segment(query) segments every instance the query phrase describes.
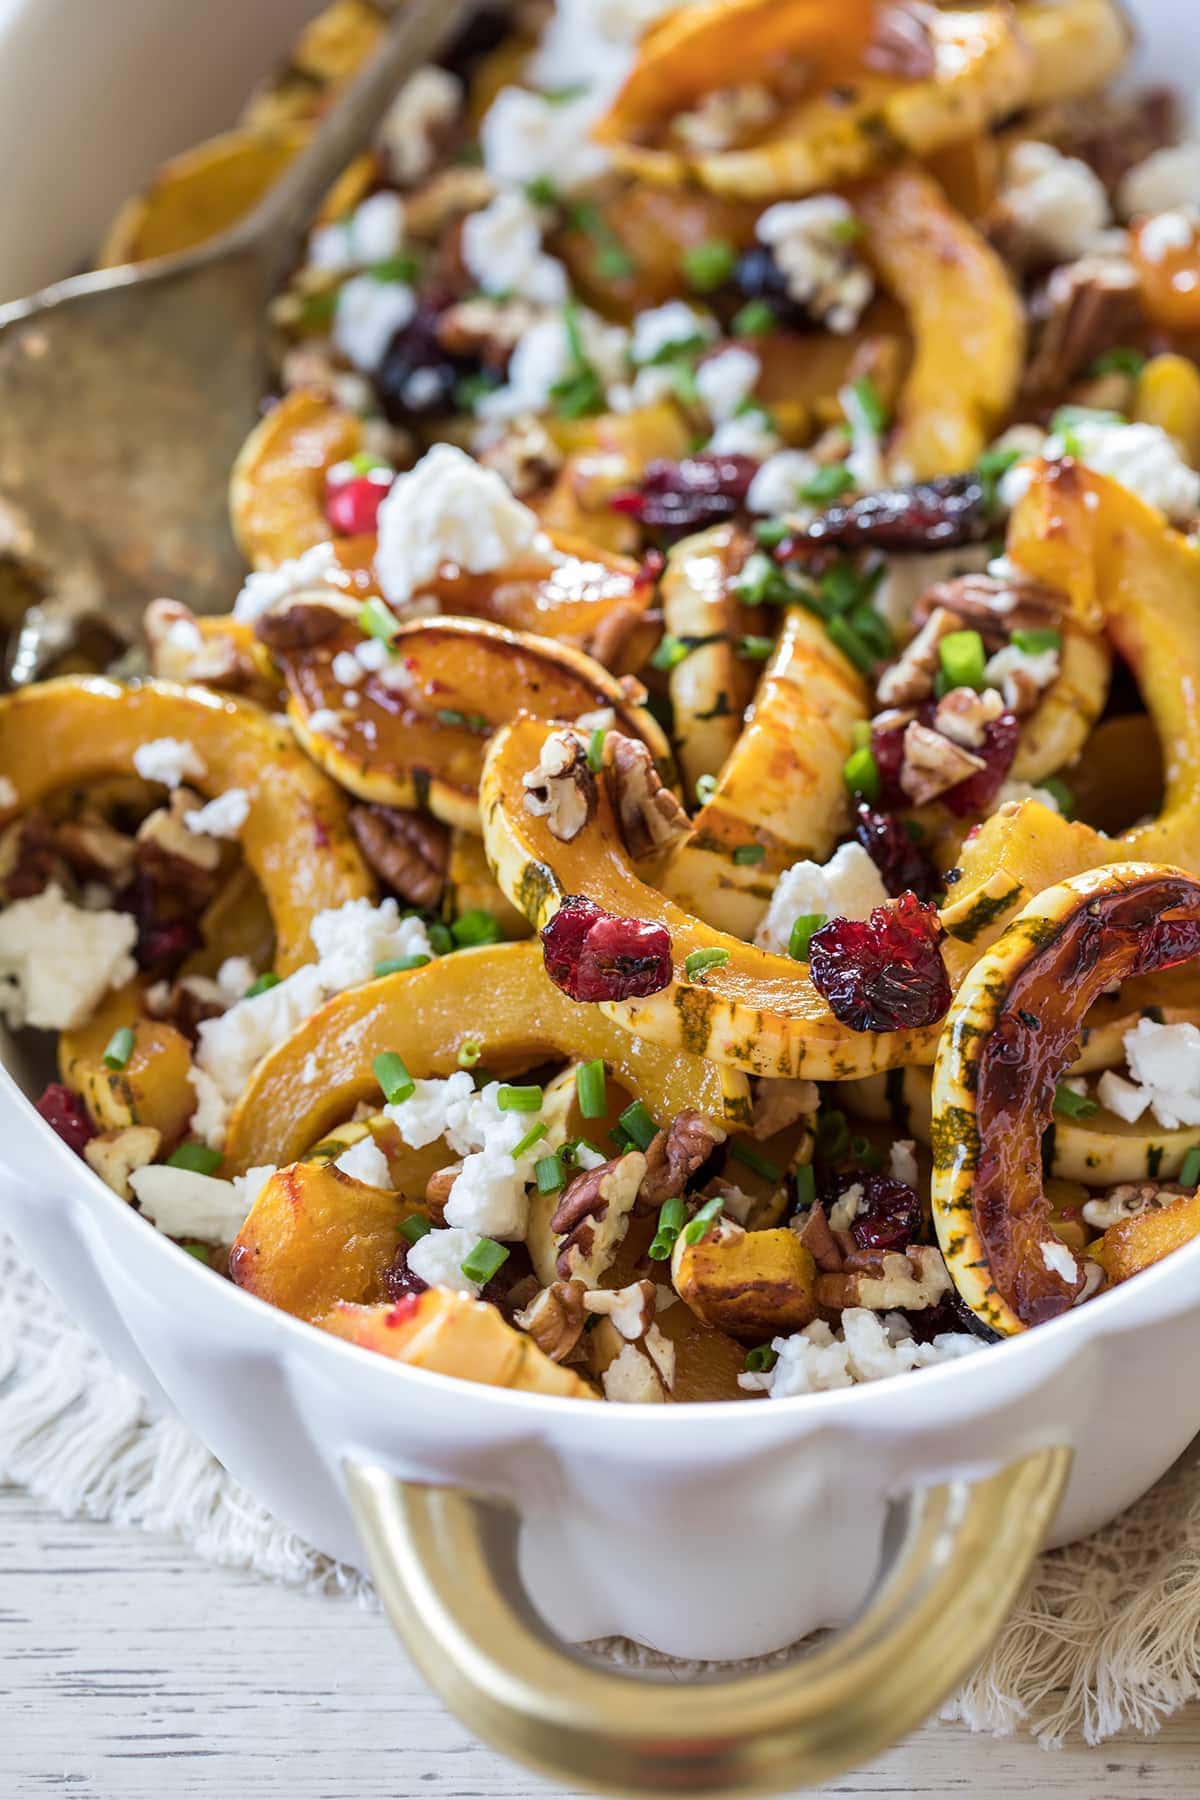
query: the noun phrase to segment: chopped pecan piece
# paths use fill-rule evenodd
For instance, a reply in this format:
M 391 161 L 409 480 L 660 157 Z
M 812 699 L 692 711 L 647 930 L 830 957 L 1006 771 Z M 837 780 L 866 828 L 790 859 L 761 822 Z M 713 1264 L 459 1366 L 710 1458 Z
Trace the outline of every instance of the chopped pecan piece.
M 137 873 L 150 879 L 158 890 L 187 905 L 196 906 L 207 904 L 221 860 L 221 844 L 215 838 L 188 830 L 184 822 L 188 814 L 198 809 L 201 803 L 197 795 L 182 786 L 172 792 L 167 806 L 157 809 L 145 818 L 138 830 L 136 844 Z
M 1133 264 L 1123 256 L 1088 255 L 1055 269 L 1029 309 L 1035 332 L 1033 352 L 1025 372 L 1023 390 L 1026 397 L 1057 396 L 1103 351 L 1130 340 L 1140 326 L 1139 279 Z
M 584 647 L 595 660 L 611 670 L 618 666 L 634 630 L 644 615 L 640 608 L 628 602 L 620 602 L 607 611 L 593 629 Z
M 659 1371 L 649 1355 L 637 1344 L 625 1343 L 619 1354 L 603 1373 L 602 1384 L 606 1400 L 621 1403 L 649 1404 L 664 1403 L 666 1397 Z
M 519 420 L 495 443 L 481 453 L 478 461 L 499 473 L 513 494 L 519 498 L 525 498 L 548 486 L 563 464 L 562 453 L 542 424 L 534 417 Z
M 525 810 L 537 817 L 545 817 L 551 834 L 562 842 L 572 842 L 594 813 L 596 802 L 595 780 L 587 765 L 587 755 L 582 739 L 574 731 L 562 730 L 550 733 L 544 741 L 537 767 L 523 776 Z
M 880 1312 L 922 1310 L 937 1306 L 951 1290 L 952 1283 L 940 1252 L 935 1246 L 911 1246 L 906 1252 L 855 1252 L 846 1258 L 841 1272 L 818 1275 L 815 1291 L 820 1305 L 836 1310 L 857 1306 Z
M 904 759 L 900 774 L 900 786 L 907 797 L 917 806 L 927 803 L 987 766 L 986 761 L 929 727 L 915 720 L 905 728 L 903 743 Z
M 440 1214 L 444 1209 L 446 1202 L 463 1166 L 461 1160 L 433 1172 L 428 1178 L 425 1189 L 425 1201 Z
M 953 629 L 965 626 L 978 630 L 990 653 L 1007 645 L 1014 630 L 1054 628 L 1060 625 L 1066 598 L 1058 591 L 1021 574 L 1015 567 L 1003 573 L 973 574 L 934 584 L 920 597 L 914 609 L 914 622 L 929 622 L 938 611 L 949 610 L 957 619 Z
M 608 1317 L 619 1334 L 629 1342 L 644 1338 L 653 1324 L 657 1307 L 657 1290 L 654 1282 L 642 1278 L 620 1289 L 591 1289 L 583 1294 L 583 1305 L 588 1313 Z
M 494 184 L 484 168 L 457 163 L 438 172 L 420 188 L 405 196 L 405 234 L 414 238 L 438 239 L 453 221 L 488 204 L 495 194 Z
M 97 1135 L 85 1144 L 83 1154 L 89 1165 L 120 1198 L 127 1200 L 131 1199 L 130 1175 L 136 1170 L 150 1164 L 158 1153 L 162 1141 L 160 1132 L 155 1127 L 135 1125 Z
M 986 729 L 1005 709 L 1005 699 L 992 687 L 980 692 L 968 687 L 951 689 L 938 703 L 934 715 L 934 730 L 961 747 L 971 750 L 981 749 L 986 741 Z
M 798 1215 L 791 1222 L 791 1228 L 795 1231 L 801 1244 L 810 1251 L 818 1270 L 827 1273 L 839 1273 L 843 1266 L 844 1254 L 832 1231 L 823 1205 L 815 1202 L 805 1215 Z
M 931 610 L 918 631 L 898 658 L 881 674 L 877 686 L 877 701 L 883 707 L 899 707 L 922 701 L 932 693 L 939 662 L 939 646 L 942 638 L 962 627 L 962 619 L 947 607 L 937 606 Z
M 57 827 L 54 840 L 75 874 L 84 879 L 93 879 L 119 884 L 129 877 L 135 861 L 135 844 L 132 838 L 114 828 L 98 813 L 86 811 L 77 819 L 65 821 Z
M 354 618 L 360 609 L 358 603 L 329 589 L 317 589 L 289 595 L 257 620 L 254 630 L 258 639 L 274 651 L 289 651 L 310 649 L 330 639 L 343 628 L 348 618 Z
M 864 64 L 876 72 L 903 80 L 925 80 L 934 74 L 936 65 L 933 39 L 930 27 L 930 9 L 914 0 L 904 4 L 885 5 L 878 9 L 872 37 L 863 54 Z
M 1082 1206 L 1082 1216 L 1087 1224 L 1102 1232 L 1121 1221 L 1165 1206 L 1188 1191 L 1178 1182 L 1143 1181 L 1117 1184 L 1098 1197 L 1089 1200 Z
M 662 784 L 647 744 L 617 732 L 608 732 L 604 742 L 604 762 L 606 779 L 625 845 L 634 861 L 665 850 L 689 834 L 691 826 L 681 802 Z
M 150 603 L 143 617 L 143 628 L 147 642 L 151 671 L 158 678 L 177 682 L 232 686 L 240 685 L 253 673 L 241 655 L 233 638 L 222 634 L 206 635 L 202 633 L 195 614 L 183 604 L 163 597 Z
M 475 297 L 454 304 L 438 315 L 436 329 L 439 344 L 451 355 L 464 358 L 476 358 L 492 368 L 503 369 L 523 334 L 540 318 L 539 309 L 529 302 L 519 299 L 501 301 L 484 297 Z
M 676 1117 L 669 1126 L 659 1129 L 646 1150 L 646 1171 L 638 1197 L 636 1210 L 640 1215 L 656 1209 L 668 1199 L 682 1195 L 688 1184 L 728 1136 L 723 1128 L 693 1110 L 687 1110 Z
M 815 1083 L 803 1078 L 781 1078 L 751 1077 L 751 1090 L 753 1102 L 752 1133 L 756 1139 L 765 1139 L 785 1129 L 807 1114 L 815 1113 L 819 1105 L 819 1091 Z
M 54 828 L 42 813 L 33 811 L 13 821 L 0 837 L 0 886 L 7 901 L 34 897 L 53 881 L 65 886 L 69 884 L 66 863 L 56 843 Z
M 539 1291 L 525 1308 L 514 1315 L 514 1324 L 528 1333 L 537 1345 L 552 1361 L 563 1363 L 575 1350 L 582 1335 L 585 1321 L 585 1290 L 581 1281 L 554 1281 Z
M 350 826 L 364 856 L 381 880 L 395 893 L 413 905 L 428 910 L 438 902 L 444 886 L 449 857 L 449 833 L 446 827 L 422 812 L 373 804 L 360 804 L 350 809 Z
M 630 1151 L 596 1168 L 579 1174 L 568 1186 L 550 1222 L 550 1228 L 560 1239 L 555 1271 L 563 1280 L 580 1279 L 590 1288 L 597 1287 L 625 1236 L 646 1168 L 646 1159 L 640 1151 Z

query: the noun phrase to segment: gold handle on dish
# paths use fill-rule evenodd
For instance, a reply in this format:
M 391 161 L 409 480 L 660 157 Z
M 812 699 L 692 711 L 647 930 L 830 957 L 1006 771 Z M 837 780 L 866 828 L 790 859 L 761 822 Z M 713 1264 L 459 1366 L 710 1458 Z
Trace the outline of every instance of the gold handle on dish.
M 402 1481 L 379 1467 L 347 1463 L 348 1493 L 383 1604 L 404 1645 L 430 1687 L 477 1736 L 512 1758 L 563 1781 L 612 1794 L 744 1795 L 805 1788 L 867 1761 L 925 1719 L 979 1660 L 1007 1615 L 1053 1519 L 1071 1461 L 1069 1448 L 1040 1449 L 973 1483 L 955 1480 L 921 1490 L 912 1497 L 906 1533 L 874 1596 L 852 1624 L 794 1663 L 682 1685 L 597 1665 L 554 1637 L 533 1610 L 517 1574 L 517 1514 L 507 1504 L 460 1489 Z

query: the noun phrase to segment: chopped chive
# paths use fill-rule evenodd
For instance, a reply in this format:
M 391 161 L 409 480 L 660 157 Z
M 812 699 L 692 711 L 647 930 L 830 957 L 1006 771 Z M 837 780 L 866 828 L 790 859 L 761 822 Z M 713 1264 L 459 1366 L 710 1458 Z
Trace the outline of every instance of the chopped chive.
M 787 604 L 793 596 L 786 573 L 766 552 L 758 551 L 749 555 L 733 582 L 733 590 L 741 603 L 748 605 L 772 605 Z
M 699 292 L 710 292 L 721 286 L 732 274 L 736 261 L 736 253 L 732 244 L 723 239 L 711 239 L 689 247 L 685 250 L 681 259 L 681 268 L 687 283 Z
M 280 983 L 281 978 L 273 971 L 266 971 L 255 980 L 246 990 L 243 998 L 249 999 L 268 991 Z
M 391 1104 L 398 1104 L 410 1098 L 415 1091 L 415 1084 L 403 1060 L 397 1053 L 389 1051 L 378 1054 L 373 1061 L 373 1071 L 387 1102 Z
M 994 446 L 981 453 L 976 466 L 976 472 L 984 492 L 984 501 L 989 510 L 995 506 L 1000 478 L 1020 460 L 1022 453 L 1019 449 Z
M 206 1266 L 211 1266 L 212 1253 L 210 1247 L 204 1244 L 196 1242 L 188 1242 L 181 1246 L 187 1254 Z
M 442 708 L 437 711 L 436 716 L 439 723 L 451 728 L 461 728 L 469 730 L 478 735 L 484 735 L 490 733 L 492 729 L 491 723 L 483 714 L 467 713 L 458 709 Z
M 593 773 L 600 773 L 603 767 L 604 747 L 607 733 L 604 727 L 595 727 L 590 734 L 587 756 L 587 767 Z
M 720 1196 L 716 1196 L 705 1202 L 683 1230 L 683 1240 L 686 1245 L 694 1245 L 701 1240 L 709 1228 L 721 1214 L 724 1206 L 724 1199 Z
M 748 1145 L 738 1140 L 731 1145 L 730 1156 L 764 1179 L 775 1182 L 781 1179 L 783 1172 L 780 1167 L 762 1156 Z
M 128 1065 L 135 1046 L 135 1032 L 130 1026 L 122 1026 L 113 1033 L 103 1053 L 103 1063 L 111 1070 L 122 1070 Z
M 531 1112 L 540 1110 L 544 1099 L 543 1088 L 539 1085 L 510 1085 L 506 1084 L 499 1087 L 497 1095 L 497 1104 L 500 1111 Z
M 764 859 L 766 853 L 763 845 L 756 843 L 737 845 L 732 854 L 732 860 L 735 865 L 742 866 L 756 865 Z
M 806 480 L 799 486 L 799 497 L 811 503 L 837 499 L 855 487 L 855 479 L 844 463 L 822 465 Z
M 607 1112 L 606 1068 L 603 1059 L 597 1059 L 578 1065 L 576 1072 L 576 1088 L 578 1108 L 581 1116 L 586 1119 L 603 1118 Z
M 419 1214 L 411 1214 L 400 1222 L 399 1229 L 401 1235 L 411 1244 L 415 1244 L 432 1230 L 431 1222 L 425 1217 Z
M 846 1153 L 849 1145 L 849 1131 L 845 1115 L 840 1109 L 832 1108 L 819 1114 L 817 1126 L 817 1150 L 823 1161 L 835 1161 Z
M 857 1135 L 851 1136 L 850 1145 L 851 1153 L 857 1165 L 875 1172 L 883 1167 L 883 1155 L 875 1148 L 865 1136 Z
M 986 652 L 980 632 L 972 629 L 951 632 L 941 639 L 938 647 L 941 671 L 950 688 L 969 688 L 979 692 L 985 685 Z
M 1052 776 L 1043 779 L 1037 784 L 1054 798 L 1063 817 L 1069 818 L 1073 815 L 1075 803 L 1073 791 L 1060 777 Z
M 755 1347 L 747 1351 L 745 1359 L 745 1369 L 749 1372 L 764 1372 L 773 1369 L 778 1359 L 777 1353 L 769 1344 Z
M 827 621 L 827 631 L 830 639 L 862 674 L 869 673 L 877 659 L 869 645 L 855 627 L 842 615 L 836 615 Z
M 717 776 L 706 773 L 697 778 L 695 789 L 697 800 L 703 805 L 707 804 L 715 795 L 717 788 Z
M 544 1121 L 538 1121 L 531 1127 L 511 1150 L 512 1159 L 517 1162 L 537 1143 L 548 1134 L 548 1128 Z
M 744 635 L 737 638 L 735 644 L 735 652 L 740 659 L 752 661 L 764 661 L 771 655 L 775 641 L 772 637 L 753 635 Z
M 1098 1102 L 1088 1096 L 1079 1094 L 1062 1082 L 1055 1087 L 1054 1110 L 1070 1118 L 1081 1119 L 1094 1115 L 1099 1109 Z
M 528 198 L 536 205 L 550 207 L 556 205 L 560 198 L 559 190 L 551 178 L 543 175 L 532 178 L 524 183 L 524 190 Z
M 693 646 L 678 637 L 668 633 L 661 640 L 650 657 L 650 666 L 659 671 L 669 671 L 676 667 L 691 654 Z
M 1148 360 L 1144 352 L 1132 347 L 1117 346 L 1109 349 L 1095 358 L 1087 370 L 1088 375 L 1094 377 L 1115 373 L 1138 376 Z
M 1052 650 L 1060 650 L 1062 645 L 1062 635 L 1059 631 L 1051 629 L 1030 629 L 1015 629 L 1011 635 L 1012 644 L 1024 654 L 1035 655 Z
M 422 953 L 414 953 L 406 956 L 381 960 L 374 965 L 374 977 L 379 978 L 401 972 L 407 972 L 428 965 L 432 958 Z
M 616 1147 L 619 1153 L 623 1153 L 633 1147 L 634 1141 L 623 1127 L 617 1122 L 608 1134 L 610 1140 Z
M 661 1208 L 655 1236 L 648 1250 L 648 1255 L 653 1261 L 669 1260 L 686 1216 L 685 1204 L 682 1198 L 676 1197 L 666 1201 Z
M 685 958 L 684 971 L 689 980 L 695 979 L 708 969 L 715 969 L 723 966 L 730 958 L 730 951 L 717 947 L 707 947 L 692 952 Z
M 559 1154 L 556 1153 L 535 1162 L 534 1174 L 538 1192 L 542 1194 L 557 1192 L 564 1186 L 565 1180 L 562 1161 Z
M 358 626 L 367 635 L 390 643 L 400 631 L 400 622 L 383 601 L 376 596 L 365 602 L 358 615 Z
M 778 322 L 774 310 L 764 299 L 756 298 L 746 303 L 734 316 L 730 327 L 731 335 L 738 337 L 767 335 L 775 330 Z
M 790 957 L 798 961 L 807 961 L 809 957 L 811 938 L 826 923 L 827 915 L 823 913 L 797 915 L 793 923 L 789 937 L 788 952 Z
M 877 435 L 884 431 L 888 422 L 888 411 L 874 382 L 870 377 L 864 376 L 851 383 L 851 390 L 863 422 L 870 431 Z
M 793 1173 L 797 1207 L 803 1209 L 811 1208 L 815 1200 L 815 1174 L 811 1162 L 794 1166 Z
M 658 1128 L 644 1104 L 640 1101 L 635 1101 L 620 1114 L 618 1122 L 627 1135 L 639 1149 L 645 1151 L 657 1134 Z
M 483 1285 L 493 1278 L 510 1256 L 509 1250 L 492 1239 L 485 1237 L 479 1240 L 464 1259 L 460 1266 L 462 1274 L 470 1281 Z
M 477 1039 L 467 1038 L 458 1049 L 456 1060 L 459 1067 L 465 1069 L 474 1069 L 482 1057 L 482 1046 Z
M 450 930 L 443 921 L 432 921 L 427 928 L 427 934 L 432 948 L 437 955 L 444 955 L 450 953 L 455 947 Z
M 203 1144 L 191 1140 L 179 1145 L 167 1160 L 167 1166 L 205 1175 L 212 1175 L 222 1161 L 221 1153 Z
M 1200 1147 L 1193 1146 L 1188 1151 L 1181 1167 L 1179 1178 L 1182 1187 L 1195 1188 L 1200 1181 Z
M 452 937 L 459 947 L 476 947 L 498 943 L 502 936 L 500 925 L 493 914 L 481 909 L 471 909 L 459 916 L 450 927 Z
M 776 548 L 792 535 L 792 529 L 783 519 L 769 519 L 757 522 L 753 528 L 753 534 L 756 541 L 765 548 Z
M 872 805 L 878 800 L 881 789 L 879 769 L 870 746 L 860 746 L 853 751 L 844 764 L 843 775 L 846 786 L 852 795 L 859 796 Z

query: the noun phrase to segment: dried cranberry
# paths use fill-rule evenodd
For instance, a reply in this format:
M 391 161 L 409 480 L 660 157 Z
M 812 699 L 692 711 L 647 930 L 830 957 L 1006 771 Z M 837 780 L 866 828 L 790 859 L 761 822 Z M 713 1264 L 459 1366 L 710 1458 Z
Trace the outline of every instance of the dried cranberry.
M 167 923 L 139 925 L 139 934 L 134 954 L 139 968 L 158 977 L 174 972 L 185 958 L 201 946 L 203 938 L 200 928 L 189 920 L 179 919 Z
M 633 517 L 650 529 L 682 534 L 733 516 L 744 503 L 759 463 L 755 459 L 742 455 L 701 454 L 678 461 L 656 460 L 648 463 L 638 488 L 617 493 L 609 503 L 614 511 Z
M 376 531 L 379 507 L 391 484 L 392 476 L 384 470 L 327 486 L 325 504 L 326 518 L 333 531 L 340 536 L 370 535 Z
M 900 780 L 904 759 L 904 726 L 893 729 L 872 731 L 871 750 L 880 778 L 880 800 L 886 809 L 903 808 L 909 804 Z
M 864 803 L 858 803 L 853 836 L 872 858 L 889 893 L 894 899 L 906 890 L 914 893 L 922 900 L 929 901 L 940 886 L 937 871 L 930 858 L 911 835 L 904 821 L 892 814 L 876 810 Z
M 986 766 L 943 793 L 939 798 L 955 816 L 960 817 L 986 812 L 994 801 L 1013 763 L 1019 735 L 1019 724 L 1014 714 L 1005 712 L 986 726 L 984 745 L 973 752 L 984 760 Z
M 859 1178 L 865 1192 L 858 1212 L 850 1227 L 852 1237 L 858 1249 L 888 1251 L 903 1250 L 918 1236 L 922 1222 L 921 1202 L 911 1187 L 886 1174 L 868 1173 Z
M 669 984 L 672 972 L 670 935 L 664 926 L 608 913 L 585 896 L 568 896 L 541 934 L 546 970 L 554 984 L 577 1002 L 613 1001 L 653 994 Z
M 384 1271 L 383 1282 L 386 1295 L 391 1301 L 398 1301 L 407 1296 L 415 1296 L 427 1290 L 428 1283 L 409 1267 L 407 1257 L 408 1247 L 406 1242 L 401 1242 L 391 1262 Z
M 82 1156 L 84 1147 L 96 1134 L 96 1130 L 80 1097 L 61 1083 L 50 1083 L 35 1104 L 35 1109 L 72 1151 Z
M 478 363 L 449 355 L 438 338 L 439 303 L 420 304 L 411 322 L 394 336 L 374 379 L 381 407 L 388 421 L 398 425 L 413 417 L 442 415 L 453 410 L 455 390 L 464 374 L 478 371 Z
M 903 488 L 878 490 L 842 505 L 832 506 L 789 542 L 789 554 L 802 557 L 811 544 L 834 545 L 846 549 L 870 547 L 888 551 L 928 551 L 983 541 L 992 529 L 983 486 L 974 473 L 942 477 Z
M 944 1333 L 971 1333 L 986 1342 L 1000 1342 L 1000 1335 L 975 1314 L 956 1292 L 951 1291 L 936 1307 L 905 1311 L 903 1315 L 918 1342 L 927 1342 Z
M 889 906 L 875 907 L 866 922 L 836 917 L 814 934 L 809 949 L 811 979 L 840 1022 L 859 1032 L 922 1028 L 945 1015 L 951 1000 L 950 982 L 939 946 L 941 931 L 935 907 L 922 904 L 913 893 L 905 893 Z

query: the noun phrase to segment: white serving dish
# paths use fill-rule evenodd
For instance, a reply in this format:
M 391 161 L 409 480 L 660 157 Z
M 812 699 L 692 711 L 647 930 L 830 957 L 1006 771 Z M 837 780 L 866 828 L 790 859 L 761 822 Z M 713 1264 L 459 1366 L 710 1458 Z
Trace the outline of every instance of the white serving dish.
M 850 1391 L 745 1406 L 595 1407 L 458 1383 L 406 1368 L 312 1330 L 222 1281 L 149 1228 L 63 1146 L 22 1097 L 14 1055 L 0 1072 L 0 1221 L 82 1325 L 137 1384 L 172 1404 L 236 1477 L 289 1524 L 331 1555 L 364 1561 L 346 1475 L 386 1598 L 429 1678 L 483 1735 L 576 1781 L 644 1789 L 683 1784 L 692 1792 L 790 1784 L 863 1759 L 930 1709 L 986 1643 L 1040 1541 L 1064 1542 L 1098 1528 L 1148 1489 L 1197 1430 L 1194 1371 L 1200 1356 L 1200 1244 L 1083 1309 L 964 1361 Z M 180 0 L 113 0 L 94 13 L 61 0 L 0 1 L 0 145 L 17 175 L 0 198 L 0 294 L 28 286 L 79 260 L 115 201 L 167 151 L 224 122 L 248 85 L 246 68 L 267 63 L 311 5 L 259 0 L 249 49 L 234 51 L 234 18 L 246 33 L 246 8 L 196 8 Z M 619 1687 L 537 1646 L 496 1589 L 492 1608 L 505 1649 L 486 1639 L 484 1551 L 496 1524 L 433 1492 L 400 1488 L 391 1479 L 479 1491 L 512 1503 L 522 1516 L 521 1570 L 540 1615 L 566 1643 L 618 1633 L 679 1657 L 732 1659 L 768 1653 L 855 1615 L 887 1567 L 901 1572 L 844 1654 L 840 1668 L 693 1691 Z M 1171 79 L 1186 78 L 1200 58 L 1181 0 L 1142 5 Z M 62 179 L 74 150 L 65 101 L 100 106 L 87 141 L 86 180 Z M 170 107 L 158 95 L 150 120 L 127 102 L 147 77 L 170 69 Z M 897 1498 L 928 1495 L 897 1562 Z M 941 1608 L 930 1646 L 904 1645 L 900 1610 L 913 1631 Z M 54 77 L 69 83 L 47 110 Z

